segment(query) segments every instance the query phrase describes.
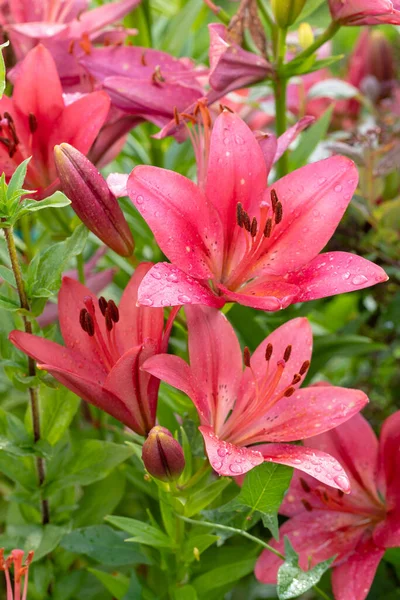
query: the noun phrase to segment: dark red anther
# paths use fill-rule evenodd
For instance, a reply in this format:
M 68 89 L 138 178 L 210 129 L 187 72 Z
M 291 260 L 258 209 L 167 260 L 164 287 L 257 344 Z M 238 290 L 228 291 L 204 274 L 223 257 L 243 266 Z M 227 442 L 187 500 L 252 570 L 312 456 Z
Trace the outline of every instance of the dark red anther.
M 293 376 L 292 385 L 294 385 L 300 382 L 302 378 L 299 374 L 296 374 Z
M 284 395 L 285 397 L 289 397 L 293 395 L 295 391 L 296 391 L 294 387 L 290 387 L 285 390 Z
M 310 365 L 310 361 L 308 360 L 306 360 L 302 365 L 299 371 L 299 374 L 303 376 L 307 371 Z
M 176 125 L 179 126 L 180 122 L 180 119 L 178 110 L 176 106 L 174 108 L 174 117 Z
M 161 69 L 159 65 L 157 65 L 154 70 L 154 71 L 152 75 L 152 79 L 153 83 L 160 83 L 165 82 L 165 78 L 163 76 L 161 72 Z
M 313 509 L 311 505 L 307 500 L 303 499 L 301 501 L 303 505 L 306 510 L 306 511 L 311 512 Z
M 29 118 L 28 116 L 29 124 L 30 133 L 34 134 L 38 127 L 38 123 L 36 118 L 34 114 L 33 113 L 29 113 Z
M 307 482 L 303 479 L 305 478 L 300 478 L 300 482 L 301 486 L 306 493 L 310 493 L 311 491 L 311 489 Z
M 79 320 L 81 327 L 85 332 L 86 330 L 86 324 L 85 317 L 87 313 L 87 310 L 84 308 L 82 308 L 79 315 Z
M 275 207 L 275 223 L 278 224 L 282 221 L 283 211 L 282 204 L 279 202 L 278 202 Z
M 290 358 L 292 350 L 292 346 L 290 345 L 288 345 L 285 350 L 283 359 L 284 357 L 285 362 L 287 362 Z
M 145 52 L 142 52 L 141 59 L 141 65 L 143 66 L 147 66 L 146 58 L 145 56 Z
M 237 223 L 239 226 L 239 227 L 243 228 L 244 223 L 243 220 L 243 208 L 241 202 L 237 203 L 236 211 Z
M 244 348 L 243 355 L 243 360 L 246 367 L 250 367 L 251 365 L 250 360 L 251 362 L 251 356 L 249 348 L 247 346 Z
M 265 360 L 268 361 L 269 361 L 272 355 L 273 347 L 271 343 L 268 343 L 266 348 L 265 355 Z
M 92 337 L 93 337 L 95 333 L 95 330 L 94 321 L 90 314 L 86 311 L 85 316 L 85 330 L 91 338 Z
M 279 201 L 275 190 L 273 188 L 270 193 L 272 209 L 274 213 L 277 205 Z
M 101 312 L 103 316 L 105 316 L 106 308 L 107 310 L 108 303 L 104 297 L 102 296 L 101 296 L 98 301 L 99 307 Z
M 273 223 L 271 218 L 268 218 L 265 225 L 264 230 L 264 237 L 269 238 L 271 235 L 272 231 L 272 227 Z
M 113 327 L 113 322 L 110 311 L 108 305 L 107 308 L 104 317 L 105 315 L 105 321 L 106 327 L 108 331 L 111 331 Z
M 253 217 L 251 224 L 250 231 L 250 233 L 253 238 L 256 237 L 257 233 L 258 226 L 256 217 Z
M 251 225 L 250 218 L 247 212 L 243 210 L 243 224 L 246 231 L 250 232 L 251 230 Z
M 108 310 L 110 314 L 111 318 L 114 323 L 117 323 L 119 320 L 119 312 L 118 308 L 113 300 L 109 300 L 108 303 Z

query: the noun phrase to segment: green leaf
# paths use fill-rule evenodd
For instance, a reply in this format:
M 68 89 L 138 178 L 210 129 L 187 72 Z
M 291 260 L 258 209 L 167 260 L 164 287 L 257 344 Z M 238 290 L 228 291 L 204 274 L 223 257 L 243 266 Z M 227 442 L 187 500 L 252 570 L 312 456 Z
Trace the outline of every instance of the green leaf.
M 88 234 L 87 228 L 82 224 L 76 228 L 72 235 L 66 240 L 53 245 L 44 250 L 39 256 L 32 261 L 29 267 L 26 280 L 29 297 L 49 297 L 58 291 L 61 281 L 61 274 L 66 268 L 71 259 L 81 253 L 85 246 Z
M 37 562 L 55 549 L 66 532 L 66 528 L 48 524 L 44 526 L 40 525 L 11 525 L 7 527 L 6 533 L 0 536 L 0 545 L 5 548 L 7 553 L 17 546 L 27 552 L 31 550 L 35 552 L 33 561 Z
M 182 552 L 182 560 L 187 564 L 189 564 L 195 560 L 196 560 L 196 556 L 200 555 L 207 549 L 219 540 L 221 538 L 217 535 L 207 534 L 196 534 L 194 535 L 190 535 L 188 539 L 185 541 Z
M 230 484 L 232 480 L 224 477 L 204 487 L 191 495 L 188 500 L 185 506 L 185 516 L 190 517 L 199 513 L 220 496 L 224 489 Z
M 292 598 L 297 598 L 317 584 L 323 575 L 329 568 L 334 561 L 335 557 L 329 559 L 320 563 L 308 571 L 304 571 L 299 567 L 297 554 L 290 543 L 289 539 L 285 536 L 285 553 L 286 559 L 283 565 L 278 569 L 277 588 L 278 596 L 279 600 L 288 600 Z
M 127 539 L 126 541 L 139 543 L 155 547 L 162 547 L 171 548 L 173 544 L 172 540 L 158 528 L 138 520 L 125 517 L 111 516 L 107 516 L 105 520 L 120 529 L 135 537 Z
M 212 569 L 196 578 L 192 583 L 198 594 L 203 598 L 210 591 L 229 584 L 232 584 L 253 571 L 256 558 L 248 558 L 236 562 L 232 562 L 228 567 L 225 565 Z
M 197 600 L 198 598 L 197 592 L 196 592 L 195 588 L 191 585 L 186 585 L 173 591 L 173 596 L 174 600 Z
M 347 82 L 339 79 L 326 79 L 315 84 L 309 91 L 307 95 L 309 99 L 322 98 L 329 98 L 337 100 L 348 100 L 357 97 L 360 93 L 359 89 Z
M 9 202 L 13 200 L 15 196 L 19 196 L 22 194 L 18 193 L 23 190 L 23 184 L 25 180 L 27 170 L 31 157 L 29 157 L 19 164 L 12 176 L 7 188 L 7 199 Z
M 106 573 L 106 572 L 91 568 L 87 570 L 94 575 L 104 586 L 112 595 L 112 596 L 118 600 L 123 600 L 123 599 L 129 588 L 129 578 L 119 573 L 113 574 Z
M 6 72 L 5 63 L 2 51 L 5 47 L 9 46 L 10 41 L 6 41 L 6 42 L 0 45 L 0 98 L 3 96 L 6 85 Z
M 293 151 L 290 155 L 290 170 L 296 169 L 306 164 L 307 160 L 312 153 L 325 136 L 328 130 L 330 124 L 334 106 L 330 106 L 318 120 L 302 134 L 300 143 Z
M 1 265 L 0 268 L 0 278 L 2 278 L 13 287 L 16 287 L 16 284 L 15 277 L 11 269 Z
M 106 515 L 112 513 L 123 497 L 126 485 L 126 479 L 125 474 L 122 469 L 114 469 L 107 477 L 86 487 L 85 487 L 83 496 L 80 501 L 78 510 L 74 511 L 74 527 L 80 527 L 100 523 Z
M 61 208 L 69 205 L 72 202 L 60 191 L 56 191 L 55 193 L 45 199 L 40 201 L 32 200 L 27 200 L 23 202 L 21 213 L 23 214 L 29 212 L 36 212 L 50 207 L 57 208 Z
M 116 566 L 136 564 L 150 564 L 149 559 L 140 552 L 140 548 L 130 544 L 126 544 L 124 540 L 126 536 L 122 533 L 117 531 L 106 525 L 96 525 L 75 530 L 65 536 L 61 542 L 61 546 L 66 550 L 78 554 L 84 554 L 101 563 L 108 566 Z
M 20 305 L 17 301 L 0 294 L 0 308 L 2 308 L 8 311 L 15 311 L 21 309 Z
M 80 399 L 74 394 L 65 388 L 61 386 L 55 389 L 46 386 L 42 386 L 40 396 L 40 411 L 41 433 L 41 439 L 45 440 L 53 446 L 63 437 L 79 407 L 80 403 Z M 32 418 L 31 411 L 28 411 L 26 421 L 28 430 L 32 432 Z
M 135 572 L 132 572 L 131 576 L 128 590 L 122 600 L 138 600 L 142 597 L 141 595 L 142 591 L 142 587 Z
M 66 458 L 65 462 L 61 465 L 57 462 L 53 465 L 52 472 L 49 470 L 49 480 L 45 487 L 45 494 L 50 495 L 66 487 L 79 484 L 85 486 L 100 480 L 107 476 L 116 466 L 131 456 L 133 452 L 132 449 L 127 446 L 100 440 L 86 440 L 76 445 Z

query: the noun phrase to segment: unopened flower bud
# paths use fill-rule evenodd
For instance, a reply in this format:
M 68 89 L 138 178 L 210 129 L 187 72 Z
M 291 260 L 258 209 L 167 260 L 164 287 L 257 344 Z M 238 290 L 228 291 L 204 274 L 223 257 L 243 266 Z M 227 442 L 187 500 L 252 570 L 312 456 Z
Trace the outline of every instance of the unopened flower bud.
M 300 14 L 305 4 L 306 0 L 271 0 L 272 9 L 277 23 L 281 28 L 286 28 L 292 25 Z
M 110 248 L 122 256 L 128 256 L 132 254 L 134 247 L 134 243 L 131 232 L 116 198 L 110 190 L 105 180 L 92 163 L 79 151 L 67 143 L 54 147 L 55 162 L 62 190 L 69 197 L 73 209 L 85 225 Z
M 169 430 L 160 426 L 155 426 L 150 431 L 142 449 L 142 458 L 147 471 L 155 478 L 165 482 L 173 481 L 179 478 L 184 469 L 185 465 L 184 453 L 181 446 L 173 437 Z
M 387 38 L 380 30 L 369 32 L 369 42 L 367 48 L 367 54 L 366 58 L 367 62 L 367 74 L 375 77 L 380 82 L 387 82 L 395 79 L 395 66 L 392 46 Z
M 300 46 L 304 49 L 306 49 L 313 44 L 314 40 L 314 34 L 312 28 L 309 23 L 304 22 L 299 25 L 298 31 L 298 37 Z

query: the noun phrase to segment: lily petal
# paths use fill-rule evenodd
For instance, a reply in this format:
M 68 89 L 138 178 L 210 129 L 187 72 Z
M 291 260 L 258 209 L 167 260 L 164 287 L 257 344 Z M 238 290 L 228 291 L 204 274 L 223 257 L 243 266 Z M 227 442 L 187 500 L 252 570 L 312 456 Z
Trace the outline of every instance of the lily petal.
M 367 539 L 359 543 L 354 553 L 341 564 L 334 569 L 332 575 L 332 586 L 334 594 L 336 600 L 365 600 L 369 592 L 378 566 L 384 554 L 384 550 L 378 548 L 370 538 Z
M 199 306 L 186 306 L 185 310 L 187 318 L 189 337 L 188 343 L 191 369 L 198 388 L 202 390 L 207 402 L 213 420 L 208 423 L 214 427 L 216 431 L 220 430 L 233 406 L 237 397 L 242 373 L 242 355 L 239 343 L 233 328 L 223 314 L 216 309 Z
M 277 149 L 276 154 L 274 158 L 274 162 L 278 161 L 291 144 L 303 130 L 310 126 L 315 120 L 315 117 L 311 116 L 306 116 L 301 119 L 293 126 L 287 130 L 278 138 L 277 143 Z
M 313 448 L 284 444 L 263 444 L 256 447 L 264 457 L 266 461 L 285 465 L 293 467 L 304 472 L 327 485 L 341 490 L 346 493 L 349 493 L 351 488 L 349 479 L 340 463 L 330 455 Z
M 243 447 L 238 446 L 221 440 L 214 434 L 212 427 L 202 426 L 199 429 L 203 437 L 205 443 L 206 451 L 208 457 L 211 465 L 218 474 L 226 476 L 235 476 L 242 475 L 260 464 L 264 463 L 264 458 L 258 451 Z
M 245 306 L 249 306 L 256 309 L 268 311 L 275 311 L 283 309 L 293 303 L 299 292 L 299 288 L 295 285 L 279 280 L 267 281 L 261 282 L 258 280 L 241 288 L 239 292 L 232 291 L 219 283 L 218 289 L 222 292 L 224 299 L 229 302 L 236 302 Z
M 152 230 L 159 246 L 170 260 L 178 265 L 188 274 L 201 279 L 210 279 L 215 265 L 221 263 L 223 250 L 218 217 L 199 188 L 190 180 L 174 172 L 156 167 L 138 166 L 132 172 L 128 180 L 127 188 L 130 199 L 145 219 Z
M 198 280 L 191 277 L 183 271 L 168 263 L 158 263 L 145 276 L 139 288 L 138 297 L 139 305 L 156 307 L 175 306 L 180 306 L 188 304 L 203 304 L 209 306 L 220 308 L 225 304 L 224 299 L 213 294 L 208 287 L 203 286 Z
M 300 271 L 290 273 L 287 281 L 297 286 L 300 290 L 296 300 L 298 302 L 307 301 L 329 296 L 359 290 L 386 281 L 388 277 L 382 268 L 360 256 L 345 252 L 329 252 L 318 256 L 312 260 Z
M 382 427 L 379 446 L 379 470 L 378 477 L 380 490 L 385 496 L 389 508 L 393 508 L 400 507 L 400 482 L 399 478 L 400 460 L 400 411 L 398 411 L 386 419 Z

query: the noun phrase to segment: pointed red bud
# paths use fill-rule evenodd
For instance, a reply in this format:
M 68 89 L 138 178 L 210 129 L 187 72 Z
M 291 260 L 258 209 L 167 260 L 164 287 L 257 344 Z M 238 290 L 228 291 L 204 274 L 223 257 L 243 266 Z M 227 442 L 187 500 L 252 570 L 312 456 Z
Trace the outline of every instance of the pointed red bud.
M 62 190 L 71 201 L 72 207 L 83 223 L 109 247 L 122 256 L 128 256 L 132 254 L 134 247 L 134 242 L 131 232 L 116 198 L 110 190 L 105 180 L 92 163 L 79 151 L 66 142 L 54 148 L 55 162 Z
M 160 426 L 155 426 L 150 431 L 142 449 L 142 458 L 147 471 L 155 478 L 165 482 L 173 481 L 179 478 L 184 469 L 185 465 L 184 453 L 181 446 L 173 437 L 169 430 Z

